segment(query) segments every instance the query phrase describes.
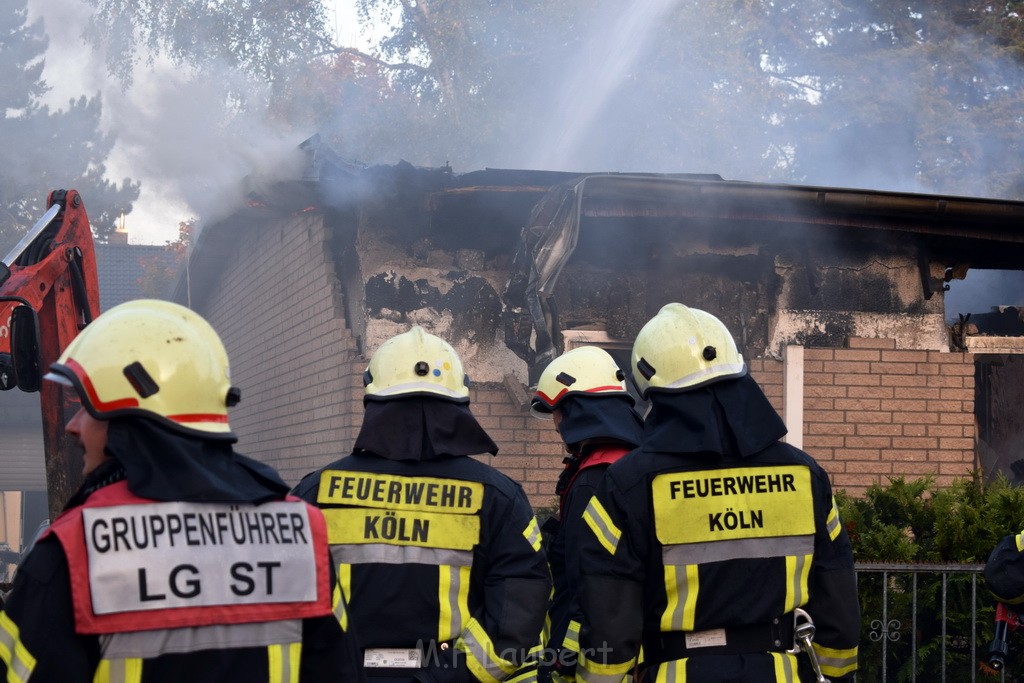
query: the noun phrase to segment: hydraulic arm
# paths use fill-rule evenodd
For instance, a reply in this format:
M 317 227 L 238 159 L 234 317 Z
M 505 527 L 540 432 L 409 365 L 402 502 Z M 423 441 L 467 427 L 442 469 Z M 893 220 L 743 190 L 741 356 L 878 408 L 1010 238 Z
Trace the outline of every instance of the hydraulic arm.
M 18 389 L 40 393 L 43 422 L 48 496 L 51 518 L 60 510 L 80 481 L 77 445 L 65 435 L 63 428 L 67 415 L 77 407 L 77 399 L 55 382 L 42 382 L 42 376 L 81 329 L 100 313 L 94 244 L 90 224 L 80 195 L 74 190 L 55 190 L 48 195 L 46 212 L 11 252 L 0 263 L 0 390 Z

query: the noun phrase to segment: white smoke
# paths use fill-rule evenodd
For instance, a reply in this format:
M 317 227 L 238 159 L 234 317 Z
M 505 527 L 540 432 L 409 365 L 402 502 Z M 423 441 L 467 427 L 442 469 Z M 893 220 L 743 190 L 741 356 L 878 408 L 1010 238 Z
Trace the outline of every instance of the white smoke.
M 202 225 L 215 222 L 243 205 L 248 177 L 293 173 L 299 159 L 297 146 L 310 133 L 285 131 L 264 119 L 262 106 L 250 109 L 234 106 L 224 93 L 241 92 L 258 102 L 263 96 L 262 87 L 226 66 L 217 73 L 206 72 L 200 78 L 160 57 L 137 71 L 134 84 L 126 91 L 106 70 L 104 54 L 85 44 L 81 33 L 92 11 L 82 0 L 29 0 L 29 20 L 42 16 L 50 42 L 43 76 L 51 88 L 44 102 L 53 108 L 61 108 L 71 97 L 101 95 L 103 107 L 102 128 L 117 135 L 117 141 L 108 163 L 108 176 L 116 179 L 127 177 L 141 181 L 141 194 L 126 222 L 131 242 L 158 244 L 177 238 L 179 222 L 196 216 Z

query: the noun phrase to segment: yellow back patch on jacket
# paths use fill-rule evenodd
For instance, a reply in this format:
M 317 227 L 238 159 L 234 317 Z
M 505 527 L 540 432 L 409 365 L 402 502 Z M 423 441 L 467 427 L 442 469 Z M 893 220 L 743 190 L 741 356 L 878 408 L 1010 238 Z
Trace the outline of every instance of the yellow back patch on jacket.
M 656 476 L 652 483 L 652 491 L 657 539 L 665 545 L 707 542 L 748 538 L 763 538 L 814 534 L 815 528 L 814 510 L 809 468 L 798 465 L 785 466 L 736 468 L 708 471 L 666 473 Z
M 328 529 L 328 540 L 331 545 L 348 544 L 383 544 L 470 551 L 479 542 L 480 519 L 477 514 L 483 506 L 484 485 L 479 482 L 431 477 L 407 476 L 340 470 L 326 470 L 321 474 L 317 498 L 317 504 L 349 506 L 323 509 Z

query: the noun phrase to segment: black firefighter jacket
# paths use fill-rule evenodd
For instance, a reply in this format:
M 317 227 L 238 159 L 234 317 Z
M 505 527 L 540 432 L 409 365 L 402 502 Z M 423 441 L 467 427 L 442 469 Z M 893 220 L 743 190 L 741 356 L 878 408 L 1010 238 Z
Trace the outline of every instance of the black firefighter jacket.
M 579 636 L 582 620 L 575 592 L 580 576 L 579 542 L 587 531 L 581 517 L 603 478 L 609 465 L 630 450 L 624 446 L 604 446 L 595 453 L 593 448 L 587 450 L 570 478 L 560 499 L 560 523 L 544 525 L 554 533 L 547 553 L 555 586 L 549 610 L 550 632 L 543 662 L 548 675 L 561 680 L 574 680 L 579 648 Z
M 347 602 L 347 619 L 357 632 L 367 665 L 386 657 L 390 648 L 419 650 L 421 668 L 367 667 L 374 680 L 449 682 L 505 680 L 514 674 L 529 652 L 537 648 L 551 584 L 538 526 L 522 487 L 495 469 L 466 456 L 445 456 L 413 461 L 387 459 L 366 451 L 359 451 L 305 477 L 293 493 L 323 508 L 341 592 Z
M 240 681 L 278 683 L 363 681 L 362 672 L 356 665 L 356 649 L 330 610 L 330 576 L 325 576 L 319 616 L 254 619 L 250 611 L 244 623 L 231 623 L 238 613 L 231 600 L 248 601 L 242 609 L 259 611 L 265 608 L 252 600 L 258 593 L 284 589 L 280 580 L 305 566 L 297 550 L 308 555 L 309 525 L 319 513 L 297 502 L 282 502 L 283 494 L 261 505 L 143 501 L 127 493 L 124 470 L 117 461 L 109 461 L 88 477 L 75 502 L 37 543 L 17 571 L 14 586 L 0 618 L 0 679 L 13 683 L 160 683 Z M 226 589 L 201 618 L 203 625 L 180 626 L 189 602 L 199 601 L 216 584 Z M 232 533 L 245 537 L 244 557 L 222 552 Z M 82 633 L 83 625 L 100 623 L 103 618 L 119 622 L 111 631 Z M 323 571 L 329 570 L 326 545 L 313 544 L 314 555 L 323 552 Z M 262 567 L 239 565 L 255 554 L 267 560 Z M 98 607 L 101 599 L 138 611 Z M 171 561 L 162 563 L 145 559 L 154 550 Z M 77 534 L 60 530 L 70 524 L 81 526 Z M 73 554 L 83 558 L 69 564 L 68 542 Z M 199 548 L 205 549 L 206 562 L 196 560 Z M 81 539 L 81 528 L 93 538 Z M 269 544 L 270 533 L 276 534 L 276 543 Z M 285 554 L 294 558 L 290 569 Z
M 680 394 L 657 394 L 645 423 L 645 444 L 613 465 L 582 516 L 589 532 L 581 539 L 581 606 L 585 616 L 579 677 L 589 682 L 619 683 L 641 655 L 640 670 L 649 681 L 808 681 L 804 660 L 783 651 L 793 646 L 792 625 L 794 608 L 804 608 L 818 627 L 814 645 L 824 674 L 833 680 L 852 675 L 856 668 L 859 631 L 859 607 L 851 546 L 838 516 L 827 475 L 809 455 L 778 440 L 786 430 L 752 379 L 745 377 Z
M 995 598 L 1019 611 L 1024 605 L 1024 531 L 1002 538 L 992 551 L 986 563 L 984 574 L 987 586 Z

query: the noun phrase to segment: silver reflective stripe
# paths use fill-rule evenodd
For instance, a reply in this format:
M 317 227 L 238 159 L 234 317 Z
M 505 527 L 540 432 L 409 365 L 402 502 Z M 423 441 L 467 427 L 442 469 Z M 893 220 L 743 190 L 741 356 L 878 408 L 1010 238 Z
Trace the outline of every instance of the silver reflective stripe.
M 856 654 L 848 657 L 829 657 L 823 656 L 816 648 L 818 662 L 823 668 L 827 667 L 842 671 L 857 663 L 858 658 Z
M 472 550 L 456 550 L 382 544 L 339 544 L 331 546 L 332 558 L 336 564 L 362 564 L 367 563 L 400 564 L 412 563 L 417 564 L 459 566 L 471 566 L 473 557 Z
M 784 673 L 786 683 L 793 683 L 797 680 L 793 668 L 794 658 L 784 653 L 779 655 L 782 661 L 782 666 Z
M 166 654 L 178 654 L 210 649 L 229 649 L 251 647 L 264 647 L 275 644 L 301 641 L 302 627 L 301 619 L 269 622 L 231 625 L 220 625 L 111 634 L 100 637 L 101 652 L 104 658 L 112 660 L 131 658 L 151 659 Z
M 811 555 L 814 551 L 814 539 L 812 535 L 756 538 L 670 545 L 663 548 L 663 565 L 679 565 L 698 564 L 748 558 L 763 558 L 798 555 Z
M 793 606 L 803 605 L 806 599 L 802 591 L 803 587 L 802 582 L 804 566 L 810 561 L 810 557 L 801 554 L 794 557 L 795 563 L 795 569 L 792 576 L 793 586 L 792 584 Z
M 14 675 L 14 681 L 21 681 L 26 683 L 30 680 L 33 669 L 28 666 L 18 655 L 13 643 L 13 639 L 9 639 L 8 634 L 0 628 L 0 645 L 6 645 L 11 655 L 11 661 L 9 664 L 9 673 Z
M 276 680 L 291 682 L 291 665 L 290 658 L 292 653 L 292 649 L 287 643 L 279 647 L 281 655 L 281 661 L 280 678 Z
M 607 513 L 597 498 L 593 496 L 584 511 L 583 516 L 584 520 L 591 528 L 595 535 L 609 553 L 614 555 L 622 532 L 613 524 L 609 526 L 610 520 L 606 518 Z
M 670 626 L 673 631 L 684 631 L 684 626 L 683 622 L 684 614 L 684 609 L 686 605 L 689 592 L 689 583 L 686 579 L 686 567 L 675 567 L 676 579 L 674 586 L 677 594 L 677 598 L 672 612 L 670 616 Z M 678 578 L 681 573 L 683 577 L 681 581 Z
M 442 583 L 442 589 L 445 582 L 448 586 L 447 602 L 440 606 L 440 618 L 444 619 L 446 611 L 450 617 L 445 621 L 449 624 L 448 637 L 452 637 L 460 633 L 464 628 L 463 620 L 464 616 L 459 601 L 462 585 L 462 573 L 458 566 L 439 566 L 437 571 L 447 573 L 447 581 Z
M 527 541 L 535 551 L 539 551 L 542 544 L 542 535 L 535 516 L 523 531 L 523 534 Z
M 841 522 L 838 514 L 835 512 L 836 508 L 834 506 L 832 513 L 827 521 L 826 526 L 827 533 L 829 534 L 830 538 L 834 540 L 838 533 Z
M 126 683 L 126 662 L 122 659 L 118 658 L 118 659 L 109 660 L 108 665 L 108 670 L 109 674 L 108 681 L 110 683 Z
M 32 669 L 28 668 L 28 666 L 15 655 L 12 655 L 12 661 L 10 671 L 16 677 L 14 680 L 28 683 L 32 674 Z

